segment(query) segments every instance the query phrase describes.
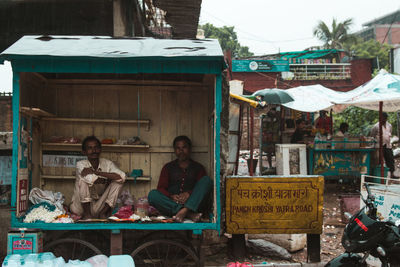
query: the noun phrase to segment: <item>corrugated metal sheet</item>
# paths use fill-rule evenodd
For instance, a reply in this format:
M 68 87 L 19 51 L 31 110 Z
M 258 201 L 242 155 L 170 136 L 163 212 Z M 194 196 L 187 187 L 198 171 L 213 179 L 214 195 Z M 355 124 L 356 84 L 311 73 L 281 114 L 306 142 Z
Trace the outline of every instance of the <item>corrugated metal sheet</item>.
M 10 47 L 0 54 L 0 59 L 10 59 L 17 56 L 34 56 L 67 57 L 89 57 L 112 58 L 131 58 L 154 57 L 223 57 L 223 53 L 217 40 L 213 39 L 193 40 L 180 40 L 164 39 L 142 38 L 115 38 L 103 36 L 24 36 Z
M 0 0 L 0 52 L 4 50 L 24 35 L 45 34 L 72 35 L 113 35 L 113 0 L 9 0 Z
M 159 8 L 167 12 L 167 14 L 165 18 L 167 23 L 172 26 L 172 36 L 175 38 L 194 38 L 196 37 L 199 18 L 200 14 L 201 4 L 202 0 L 153 0 L 154 5 Z

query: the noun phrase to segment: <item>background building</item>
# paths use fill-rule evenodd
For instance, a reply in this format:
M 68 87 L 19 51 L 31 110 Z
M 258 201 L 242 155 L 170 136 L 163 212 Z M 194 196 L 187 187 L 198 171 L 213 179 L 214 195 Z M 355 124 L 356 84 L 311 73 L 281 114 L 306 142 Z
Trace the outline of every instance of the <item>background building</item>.
M 373 39 L 381 43 L 386 43 L 391 45 L 396 44 L 400 44 L 400 10 L 397 11 L 373 20 L 369 22 L 363 24 L 364 29 L 356 33 L 356 35 L 361 37 L 366 41 Z
M 0 4 L 0 51 L 4 50 L 24 35 L 97 35 L 121 37 L 144 36 L 151 36 L 165 38 L 195 38 L 197 30 L 201 4 L 201 0 L 21 0 L 17 1 L 9 0 L 2 0 Z
M 231 70 L 231 78 L 235 80 L 240 80 L 244 82 L 244 93 L 251 94 L 258 90 L 266 88 L 275 88 L 286 89 L 304 85 L 320 84 L 333 90 L 340 91 L 349 91 L 363 84 L 371 79 L 372 67 L 371 59 L 350 59 L 343 51 L 332 49 L 323 49 L 325 50 L 299 51 L 282 53 L 242 59 L 232 59 L 230 64 Z M 255 61 L 260 68 L 254 70 L 244 68 L 245 64 L 250 64 Z

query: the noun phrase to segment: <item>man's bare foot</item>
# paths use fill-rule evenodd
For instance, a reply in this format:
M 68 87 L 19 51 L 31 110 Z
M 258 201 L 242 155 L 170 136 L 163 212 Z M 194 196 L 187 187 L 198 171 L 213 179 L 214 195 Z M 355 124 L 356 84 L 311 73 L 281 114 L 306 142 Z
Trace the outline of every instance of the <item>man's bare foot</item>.
M 179 223 L 183 222 L 183 221 L 187 214 L 189 210 L 189 209 L 185 207 L 183 208 L 174 216 L 173 215 L 173 219 L 175 222 L 179 222 Z
M 85 202 L 81 204 L 83 209 L 83 214 L 81 220 L 83 220 L 92 219 L 93 217 L 91 213 L 91 211 L 90 202 Z
M 202 213 L 198 213 L 191 211 L 189 211 L 188 214 L 188 218 L 192 220 L 194 222 L 196 222 L 200 221 L 201 217 L 202 217 Z
M 83 214 L 81 218 L 81 220 L 88 220 L 93 218 L 91 214 Z
M 102 209 L 99 214 L 99 218 L 101 219 L 105 219 L 109 217 L 110 217 L 111 213 L 111 207 L 107 204 L 105 204 L 105 205 Z

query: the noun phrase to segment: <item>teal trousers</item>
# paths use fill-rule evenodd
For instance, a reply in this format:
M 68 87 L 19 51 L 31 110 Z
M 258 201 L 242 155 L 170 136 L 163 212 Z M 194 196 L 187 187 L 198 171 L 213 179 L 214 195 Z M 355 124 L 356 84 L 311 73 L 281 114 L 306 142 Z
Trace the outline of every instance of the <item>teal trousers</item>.
M 149 192 L 148 196 L 148 200 L 150 204 L 158 210 L 162 214 L 168 216 L 174 216 L 181 208 L 185 207 L 192 211 L 197 212 L 202 205 L 206 202 L 206 197 L 208 197 L 211 190 L 213 186 L 213 182 L 211 178 L 207 176 L 204 176 L 197 182 L 190 196 L 184 205 L 176 203 L 170 198 L 166 196 L 158 190 L 153 190 Z

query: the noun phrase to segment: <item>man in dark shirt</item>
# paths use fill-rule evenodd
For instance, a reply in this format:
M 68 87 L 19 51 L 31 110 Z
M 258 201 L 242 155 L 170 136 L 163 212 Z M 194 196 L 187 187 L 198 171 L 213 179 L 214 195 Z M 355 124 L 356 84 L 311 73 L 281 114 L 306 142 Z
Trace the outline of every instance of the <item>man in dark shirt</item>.
M 291 138 L 291 143 L 295 144 L 298 143 L 304 143 L 304 134 L 305 122 L 303 119 L 299 119 L 297 120 L 296 121 L 296 129 Z
M 150 191 L 148 198 L 150 204 L 156 208 L 163 214 L 173 217 L 175 221 L 182 222 L 187 217 L 196 222 L 201 218 L 202 214 L 198 212 L 199 207 L 205 202 L 203 202 L 211 190 L 213 182 L 206 174 L 204 167 L 199 163 L 194 161 L 190 158 L 191 148 L 191 142 L 189 138 L 185 136 L 179 136 L 174 139 L 173 144 L 175 154 L 177 159 L 168 163 L 162 168 L 157 188 L 158 189 Z
M 318 119 L 317 119 L 315 123 L 315 127 L 318 129 L 322 129 L 324 131 L 323 134 L 331 134 L 332 118 L 327 116 L 327 111 L 323 110 L 319 111 L 320 115 Z

